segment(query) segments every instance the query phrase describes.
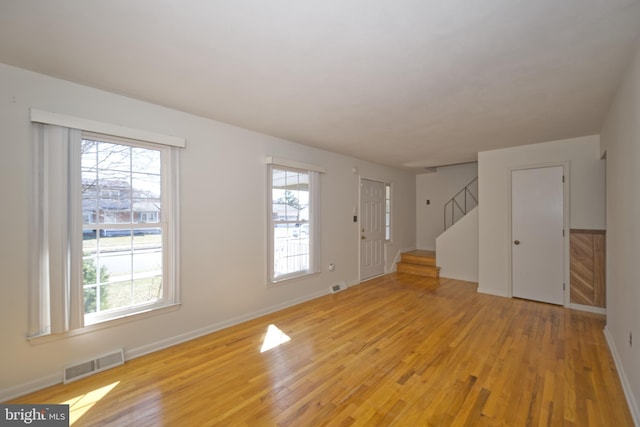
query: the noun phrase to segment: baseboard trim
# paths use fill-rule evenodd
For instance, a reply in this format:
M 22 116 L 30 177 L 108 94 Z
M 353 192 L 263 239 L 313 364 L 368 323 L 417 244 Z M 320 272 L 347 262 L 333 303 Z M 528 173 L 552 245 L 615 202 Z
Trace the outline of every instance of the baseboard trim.
M 636 426 L 640 426 L 640 408 L 639 408 L 625 372 L 623 368 L 621 360 L 612 336 L 607 326 L 604 329 L 604 334 L 614 361 L 623 389 L 627 403 Z
M 329 290 L 325 290 L 300 298 L 240 316 L 236 317 L 185 333 L 172 337 L 147 345 L 135 348 L 129 350 L 125 350 L 125 360 L 130 360 L 189 341 L 220 330 L 282 310 L 325 295 L 329 294 Z
M 352 281 L 350 282 L 346 282 L 346 287 L 349 288 L 355 286 L 357 286 L 363 283 L 364 282 L 356 281 Z
M 329 294 L 329 290 L 325 290 L 263 309 L 254 312 L 239 316 L 182 334 L 139 347 L 125 350 L 125 362 L 202 336 L 281 310 Z M 38 379 L 15 386 L 0 390 L 0 402 L 4 402 L 63 382 L 62 366 L 58 373 L 50 374 Z M 346 285 L 351 286 L 360 282 L 351 282 Z
M 606 315 L 606 308 L 596 307 L 585 305 L 573 303 L 570 303 L 568 307 L 568 308 L 583 311 L 589 312 L 593 313 Z
M 0 402 L 4 402 L 57 384 L 62 383 L 63 380 L 62 367 L 59 373 L 55 374 L 51 374 L 35 380 L 31 381 L 12 387 L 7 388 L 0 391 Z
M 508 298 L 512 298 L 512 296 L 508 294 L 496 292 L 493 290 L 489 290 L 482 288 L 479 281 L 478 280 L 478 285 L 477 292 L 483 294 Z

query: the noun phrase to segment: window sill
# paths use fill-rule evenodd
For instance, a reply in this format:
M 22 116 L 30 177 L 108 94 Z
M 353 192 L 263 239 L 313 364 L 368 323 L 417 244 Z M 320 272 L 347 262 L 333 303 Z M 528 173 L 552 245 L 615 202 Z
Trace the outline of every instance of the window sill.
M 179 310 L 181 306 L 181 302 L 142 312 L 134 313 L 97 323 L 92 324 L 79 329 L 58 333 L 40 335 L 26 338 L 29 343 L 33 345 L 37 345 L 44 344 L 62 339 L 94 332 L 105 329 L 117 326 L 134 321 L 140 320 Z
M 271 282 L 267 282 L 266 287 L 269 288 L 275 287 L 286 284 L 296 281 L 306 279 L 320 274 L 320 272 L 311 272 L 300 275 L 297 275 L 280 279 L 276 281 Z

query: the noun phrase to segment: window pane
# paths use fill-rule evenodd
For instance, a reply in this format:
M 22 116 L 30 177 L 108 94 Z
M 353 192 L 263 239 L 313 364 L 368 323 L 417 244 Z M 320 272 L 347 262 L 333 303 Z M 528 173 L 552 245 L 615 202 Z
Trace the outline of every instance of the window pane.
M 160 195 L 161 191 L 161 175 L 134 173 L 132 183 L 132 194 L 133 196 L 132 203 L 133 223 L 156 223 L 160 222 L 161 203 Z
M 133 238 L 133 245 L 135 250 L 140 251 L 155 251 L 161 254 L 163 249 L 162 244 L 162 231 L 160 227 L 156 228 L 152 228 L 138 229 Z
M 104 170 L 121 171 L 130 172 L 131 168 L 131 146 L 102 142 L 98 142 L 97 148 L 98 152 L 97 161 L 100 169 Z
M 132 173 L 132 196 L 139 198 L 159 198 L 161 193 L 161 175 L 156 175 L 137 173 Z
M 106 288 L 103 286 L 109 282 L 110 274 L 108 268 L 103 262 L 102 258 L 98 256 L 97 243 L 95 235 L 91 236 L 87 236 L 83 241 L 83 276 L 84 298 L 84 309 L 85 313 L 91 313 L 99 311 L 97 307 L 104 307 L 106 303 Z
M 82 170 L 82 193 L 83 199 L 98 199 L 98 180 L 97 175 L 95 171 L 90 171 Z
M 104 286 L 104 291 L 107 296 L 107 298 L 101 306 L 99 311 L 104 311 L 128 307 L 132 305 L 132 283 L 130 278 L 125 280 L 111 282 Z
M 94 141 L 88 140 L 82 140 L 81 145 L 81 166 L 83 170 L 93 170 L 97 163 L 97 149 L 98 143 Z
M 161 218 L 162 200 L 161 152 L 157 150 L 112 143 L 84 140 L 82 147 L 82 198 L 83 220 L 83 276 L 85 307 L 85 314 L 128 308 L 161 300 L 163 296 L 163 246 Z
M 132 147 L 131 154 L 133 166 L 133 170 L 137 172 L 154 175 L 160 175 L 161 171 L 161 166 L 160 151 L 151 149 L 136 147 Z
M 154 233 L 147 234 L 146 232 L 140 233 L 134 237 L 133 276 L 134 276 L 132 297 L 134 304 L 142 304 L 156 301 L 162 298 L 162 274 L 163 270 L 162 261 L 162 236 L 158 233 Z M 151 229 L 147 229 L 151 232 L 155 232 L 157 230 Z
M 310 172 L 274 168 L 272 170 L 272 196 L 271 215 L 273 222 L 273 279 L 292 274 L 310 270 L 310 247 L 311 241 L 309 232 L 310 206 Z
M 155 276 L 150 276 L 139 279 L 133 280 L 133 304 L 137 305 L 151 303 L 162 299 L 162 275 L 157 275 Z
M 303 233 L 301 227 L 298 227 L 294 224 L 289 224 L 282 226 L 282 225 L 274 227 L 274 276 L 276 277 L 301 271 L 305 271 L 309 269 L 309 238 L 308 234 Z
M 133 222 L 137 224 L 147 224 L 149 223 L 156 224 L 160 222 L 161 203 L 156 199 L 135 199 L 132 201 L 133 205 Z

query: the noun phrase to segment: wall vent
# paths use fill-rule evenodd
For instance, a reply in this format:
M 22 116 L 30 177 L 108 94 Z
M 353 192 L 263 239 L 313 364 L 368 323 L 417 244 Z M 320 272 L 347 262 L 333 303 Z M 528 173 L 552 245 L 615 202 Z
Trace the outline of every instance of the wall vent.
M 73 365 L 67 366 L 63 368 L 63 380 L 65 384 L 94 374 L 122 364 L 124 363 L 124 353 L 122 348 L 113 352 L 96 358 L 78 363 Z
M 331 293 L 336 293 L 346 289 L 346 285 L 345 282 L 341 282 L 331 286 L 330 291 L 331 289 Z

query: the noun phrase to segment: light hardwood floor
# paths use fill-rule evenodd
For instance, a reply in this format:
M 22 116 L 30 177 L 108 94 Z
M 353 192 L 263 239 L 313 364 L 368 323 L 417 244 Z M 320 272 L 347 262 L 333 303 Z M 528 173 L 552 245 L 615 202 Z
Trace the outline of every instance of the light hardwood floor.
M 592 426 L 633 426 L 619 380 L 603 335 L 604 317 L 536 302 L 477 294 L 475 284 L 446 279 L 431 279 L 396 273 L 176 346 L 130 361 L 122 366 L 68 385 L 55 386 L 16 400 L 11 403 L 70 403 L 74 425 L 149 426 L 263 426 L 384 425 L 407 426 L 516 426 L 539 425 Z M 273 324 L 291 340 L 270 350 L 260 353 L 267 327 Z

